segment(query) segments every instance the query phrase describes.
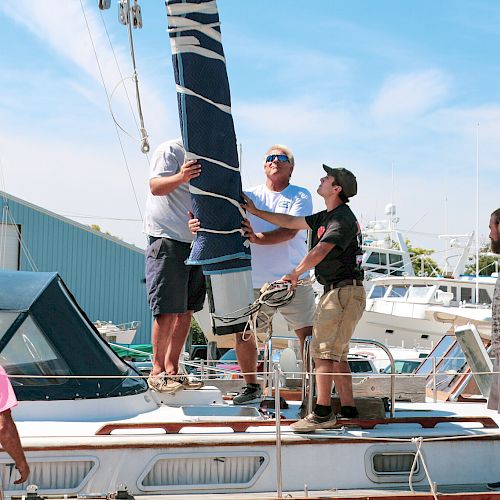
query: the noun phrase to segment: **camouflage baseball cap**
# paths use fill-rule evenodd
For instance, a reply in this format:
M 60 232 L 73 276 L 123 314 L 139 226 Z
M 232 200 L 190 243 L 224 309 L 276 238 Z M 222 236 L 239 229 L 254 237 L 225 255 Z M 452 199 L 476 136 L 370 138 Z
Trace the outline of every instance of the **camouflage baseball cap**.
M 336 168 L 332 168 L 324 164 L 323 163 L 323 168 L 328 175 L 334 177 L 337 184 L 341 186 L 345 196 L 349 198 L 355 196 L 357 193 L 357 182 L 356 178 L 353 173 L 346 169 L 341 167 Z

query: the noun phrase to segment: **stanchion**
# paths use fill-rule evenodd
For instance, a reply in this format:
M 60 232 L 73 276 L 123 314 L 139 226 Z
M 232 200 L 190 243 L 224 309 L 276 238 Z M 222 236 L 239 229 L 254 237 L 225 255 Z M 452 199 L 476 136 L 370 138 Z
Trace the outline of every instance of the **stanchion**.
M 282 489 L 283 491 L 282 482 L 283 481 L 282 474 L 282 463 L 281 436 L 280 397 L 279 376 L 279 372 L 276 366 L 273 366 L 274 380 L 275 409 L 276 429 L 276 474 L 277 494 L 277 498 L 280 499 L 282 498 Z

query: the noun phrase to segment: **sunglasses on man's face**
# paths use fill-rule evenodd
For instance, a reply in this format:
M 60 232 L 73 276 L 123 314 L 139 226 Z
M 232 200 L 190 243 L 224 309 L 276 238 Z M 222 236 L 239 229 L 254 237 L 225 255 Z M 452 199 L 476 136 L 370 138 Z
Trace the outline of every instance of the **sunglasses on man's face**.
M 266 157 L 266 162 L 272 162 L 276 159 L 281 162 L 289 162 L 289 159 L 287 155 L 283 154 L 271 154 Z

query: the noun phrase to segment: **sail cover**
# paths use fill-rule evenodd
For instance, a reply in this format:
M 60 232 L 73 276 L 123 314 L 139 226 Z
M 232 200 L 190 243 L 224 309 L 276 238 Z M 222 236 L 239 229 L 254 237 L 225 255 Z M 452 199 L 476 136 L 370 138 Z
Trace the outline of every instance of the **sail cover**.
M 245 271 L 250 269 L 250 248 L 241 231 L 241 223 L 244 213 L 240 207 L 242 189 L 235 131 L 231 111 L 230 93 L 216 2 L 203 0 L 166 0 L 168 23 L 176 85 L 181 131 L 187 159 L 197 159 L 202 167 L 202 174 L 190 182 L 194 216 L 200 219 L 201 225 L 187 263 L 202 265 L 205 275 Z

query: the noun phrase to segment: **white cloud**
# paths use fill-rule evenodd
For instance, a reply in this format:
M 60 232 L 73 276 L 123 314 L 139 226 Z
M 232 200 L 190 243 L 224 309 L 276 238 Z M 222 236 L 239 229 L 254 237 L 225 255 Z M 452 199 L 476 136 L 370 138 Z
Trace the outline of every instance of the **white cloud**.
M 422 72 L 390 76 L 383 84 L 371 107 L 371 114 L 377 122 L 387 122 L 408 121 L 423 114 L 438 105 L 442 104 L 449 91 L 449 78 L 440 70 L 428 70 Z

